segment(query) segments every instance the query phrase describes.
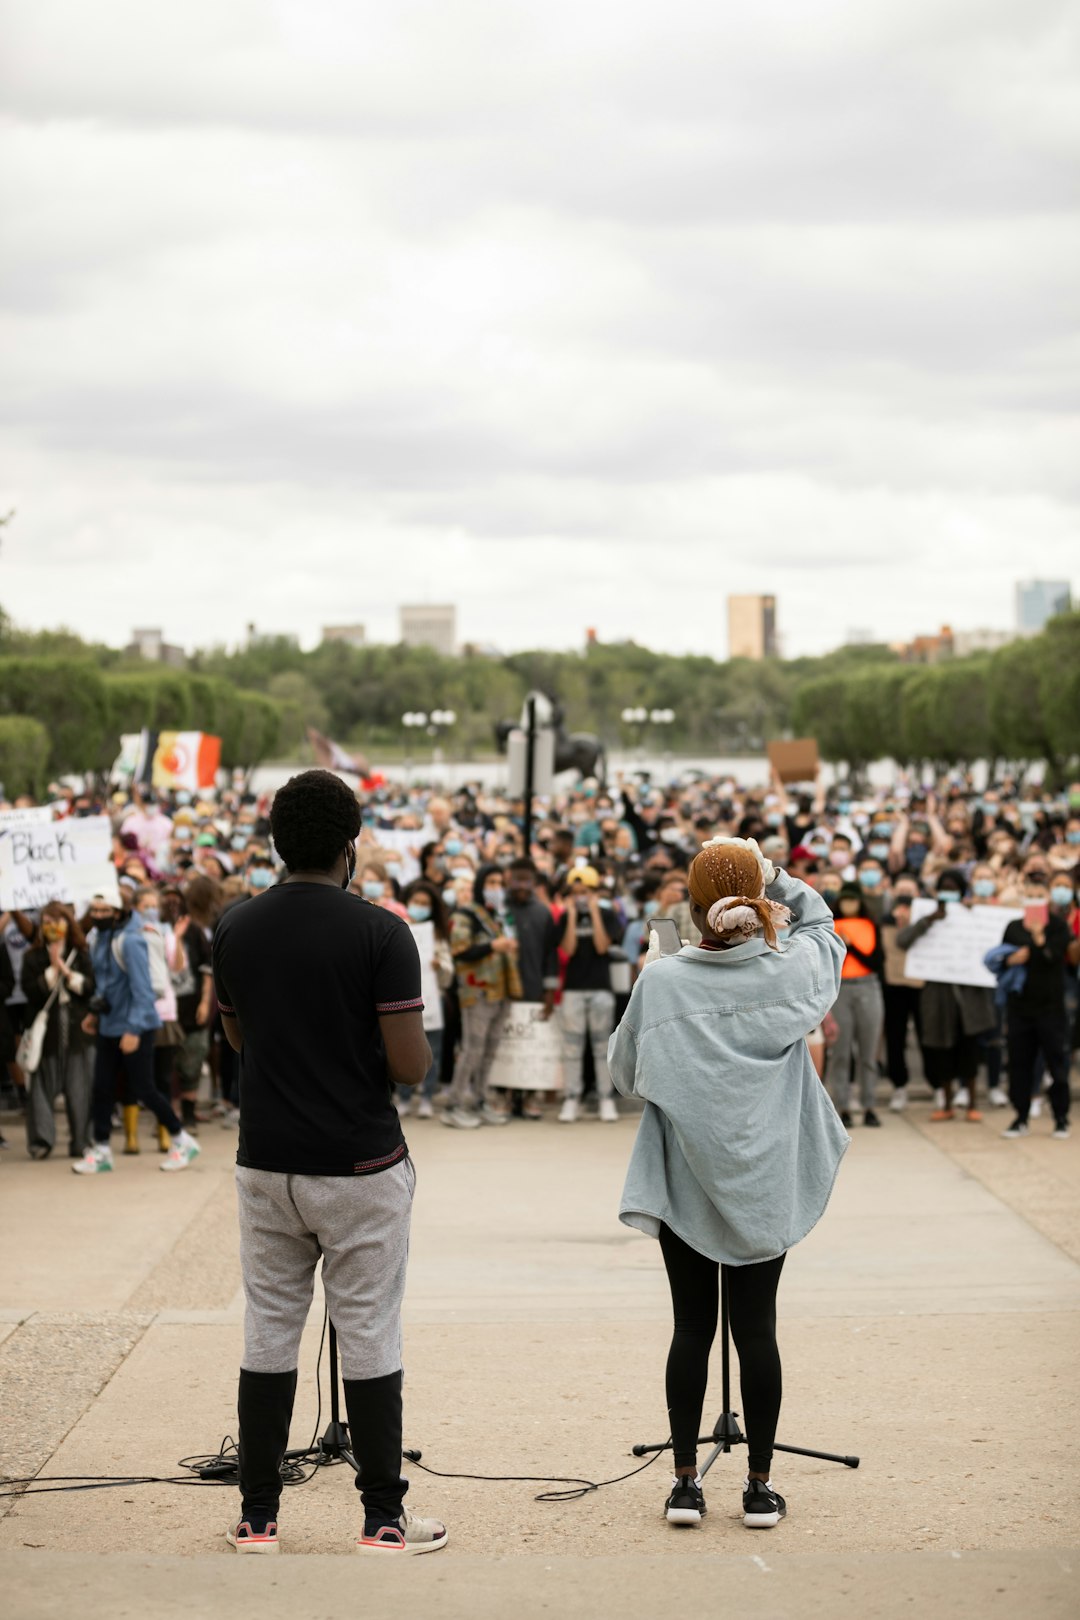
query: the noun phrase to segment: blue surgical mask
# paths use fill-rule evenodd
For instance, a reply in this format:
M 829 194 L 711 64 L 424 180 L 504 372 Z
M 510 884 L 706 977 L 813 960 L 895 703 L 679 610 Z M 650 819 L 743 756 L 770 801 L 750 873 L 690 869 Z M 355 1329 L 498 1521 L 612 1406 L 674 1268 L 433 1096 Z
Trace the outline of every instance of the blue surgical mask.
M 869 890 L 874 890 L 880 887 L 882 880 L 882 873 L 873 869 L 869 869 L 859 875 L 859 881 L 861 888 Z
M 894 830 L 893 824 L 886 822 L 879 822 L 874 824 L 871 830 L 873 834 L 885 839 L 890 839 Z
M 1066 840 L 1070 845 L 1080 845 L 1080 829 L 1075 829 L 1067 831 Z
M 443 903 L 452 910 L 456 907 L 457 901 L 457 893 L 454 885 L 448 885 L 442 892 Z
M 418 923 L 428 922 L 432 914 L 430 903 L 415 901 L 410 903 L 407 909 L 411 921 Z
M 443 847 L 444 851 L 447 856 L 455 856 L 461 854 L 464 846 L 461 840 L 456 838 L 449 838 L 444 841 Z
M 1071 905 L 1073 901 L 1073 891 L 1071 887 L 1055 886 L 1050 891 L 1051 900 L 1056 906 L 1064 908 Z
M 362 882 L 362 892 L 365 898 L 372 900 L 378 900 L 383 898 L 385 885 L 381 880 L 372 879 Z
M 888 843 L 880 842 L 871 842 L 868 847 L 868 851 L 870 855 L 879 860 L 884 860 L 888 858 L 890 847 Z
M 766 824 L 771 828 L 779 828 L 783 823 L 783 818 L 781 814 L 772 811 L 766 818 Z
M 645 901 L 642 909 L 642 914 L 643 918 L 648 919 L 656 915 L 659 910 L 659 901 L 655 898 Z
M 175 797 L 175 801 L 178 806 L 187 806 L 191 804 L 192 800 L 192 796 L 190 792 L 186 790 L 177 790 Z
M 994 897 L 997 891 L 997 885 L 994 879 L 976 879 L 973 884 L 973 890 L 976 897 L 985 899 Z
M 142 908 L 141 913 L 144 923 L 148 923 L 155 926 L 160 922 L 160 910 L 156 907 Z
M 248 840 L 246 834 L 234 834 L 230 840 L 231 846 L 234 851 L 242 851 L 246 848 Z
M 401 867 L 399 863 L 395 862 L 387 862 L 386 869 L 387 877 L 393 880 L 400 879 Z
M 249 872 L 248 879 L 249 886 L 258 890 L 264 890 L 274 885 L 275 879 L 273 871 L 265 867 L 256 867 Z
M 947 904 L 958 903 L 961 899 L 959 892 L 953 889 L 947 889 L 938 892 L 936 897 L 938 901 Z

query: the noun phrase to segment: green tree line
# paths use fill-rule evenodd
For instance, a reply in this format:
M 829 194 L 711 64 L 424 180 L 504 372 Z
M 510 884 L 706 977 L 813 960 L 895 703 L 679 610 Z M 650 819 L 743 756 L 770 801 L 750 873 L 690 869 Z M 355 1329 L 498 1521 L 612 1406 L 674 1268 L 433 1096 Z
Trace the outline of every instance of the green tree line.
M 904 765 L 927 762 L 949 767 L 982 759 L 1022 766 L 1044 760 L 1054 781 L 1062 781 L 1080 755 L 1080 611 L 1053 618 L 1041 635 L 1012 642 L 997 652 L 929 666 L 882 665 L 851 673 L 821 675 L 801 683 L 792 708 L 792 725 L 797 734 L 816 735 L 823 757 L 856 771 L 873 761 L 889 757 Z

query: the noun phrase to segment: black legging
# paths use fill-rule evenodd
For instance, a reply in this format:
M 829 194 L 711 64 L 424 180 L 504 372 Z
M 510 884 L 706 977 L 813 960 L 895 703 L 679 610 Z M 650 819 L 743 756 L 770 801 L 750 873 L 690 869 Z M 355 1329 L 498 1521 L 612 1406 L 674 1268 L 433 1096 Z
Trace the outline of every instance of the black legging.
M 660 1226 L 660 1243 L 673 1300 L 674 1332 L 666 1368 L 666 1392 L 676 1468 L 694 1466 L 708 1377 L 709 1355 L 718 1324 L 720 1265 L 692 1249 L 664 1225 Z M 731 1331 L 739 1359 L 742 1405 L 749 1450 L 749 1471 L 769 1473 L 782 1394 L 781 1365 L 776 1340 L 776 1293 L 785 1255 L 761 1263 L 723 1267 L 727 1284 Z

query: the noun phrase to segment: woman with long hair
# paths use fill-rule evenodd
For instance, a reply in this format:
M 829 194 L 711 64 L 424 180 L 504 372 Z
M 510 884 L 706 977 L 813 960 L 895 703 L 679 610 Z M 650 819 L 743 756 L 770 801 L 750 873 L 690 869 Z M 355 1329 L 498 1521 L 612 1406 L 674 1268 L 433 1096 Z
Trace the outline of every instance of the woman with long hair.
M 23 965 L 23 984 L 30 1021 L 47 1009 L 45 1034 L 38 1066 L 27 1078 L 27 1146 L 32 1159 L 45 1159 L 52 1153 L 56 1142 L 55 1101 L 64 1096 L 69 1138 L 68 1156 L 79 1160 L 89 1144 L 94 1042 L 81 1028 L 93 992 L 94 978 L 85 936 L 71 908 L 53 900 L 46 904 Z
M 731 1329 L 738 1355 L 750 1463 L 743 1493 L 744 1524 L 753 1529 L 775 1526 L 787 1509 L 769 1477 L 781 1396 L 781 1371 L 776 1339 L 776 1292 L 787 1249 L 807 1235 L 825 1209 L 848 1137 L 814 1069 L 805 1038 L 835 1002 L 845 952 L 828 905 L 805 884 L 777 870 L 752 841 L 722 838 L 705 845 L 690 866 L 688 889 L 701 943 L 647 963 L 608 1051 L 616 1087 L 646 1102 L 621 1202 L 620 1219 L 659 1239 L 673 1299 L 674 1329 L 665 1381 L 676 1471 L 665 1514 L 673 1525 L 699 1524 L 705 1508 L 696 1459 L 710 1353 L 718 1322 L 720 1267 L 727 1287 Z

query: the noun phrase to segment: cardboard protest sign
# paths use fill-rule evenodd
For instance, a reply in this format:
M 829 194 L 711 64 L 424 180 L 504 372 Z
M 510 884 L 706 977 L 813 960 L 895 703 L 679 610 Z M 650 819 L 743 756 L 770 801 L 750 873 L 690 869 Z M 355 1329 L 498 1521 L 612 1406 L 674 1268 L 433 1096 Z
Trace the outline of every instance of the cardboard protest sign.
M 53 899 L 78 906 L 85 904 L 98 892 L 119 903 L 116 873 L 111 861 L 112 835 L 108 817 L 92 817 L 52 822 L 30 811 L 19 813 L 26 819 L 10 821 L 0 828 L 0 904 L 4 909 L 37 910 Z
M 541 1091 L 562 1091 L 564 1083 L 562 1044 L 556 1017 L 545 1019 L 543 1003 L 514 1002 L 509 1005 L 503 1021 L 495 1059 L 489 1078 L 491 1087 Z
M 1009 922 L 1022 918 L 1022 911 L 999 906 L 968 906 L 958 903 L 947 904 L 945 917 L 935 923 L 907 953 L 905 972 L 909 978 L 993 989 L 996 985 L 995 977 L 983 966 L 984 955 L 994 946 L 1000 944 Z M 912 905 L 911 919 L 914 924 L 937 911 L 937 902 L 932 899 L 915 899 Z
M 819 766 L 818 742 L 813 737 L 803 739 L 779 740 L 768 742 L 767 752 L 770 763 L 783 784 L 815 781 Z
M 430 921 L 410 925 L 420 958 L 421 976 L 421 995 L 424 1003 L 423 1024 L 425 1031 L 441 1030 L 444 1025 L 441 994 L 434 963 L 436 944 L 434 925 Z

